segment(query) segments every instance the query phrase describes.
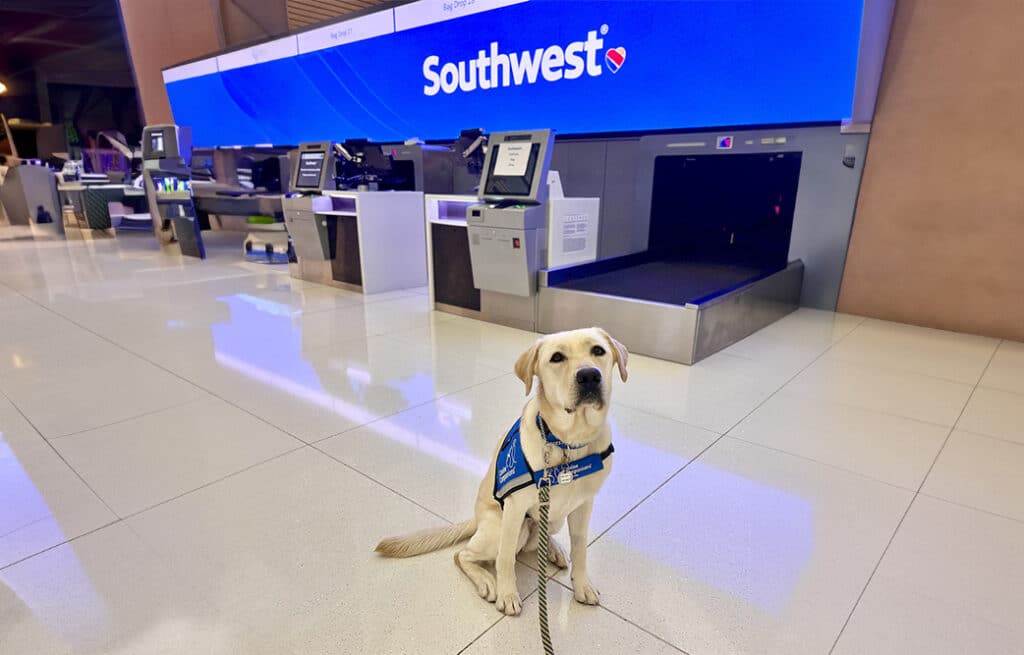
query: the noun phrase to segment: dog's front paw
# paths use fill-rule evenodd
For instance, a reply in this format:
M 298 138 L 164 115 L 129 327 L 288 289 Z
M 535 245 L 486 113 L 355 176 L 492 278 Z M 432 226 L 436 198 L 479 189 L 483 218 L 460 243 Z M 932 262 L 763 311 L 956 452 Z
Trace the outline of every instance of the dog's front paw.
M 507 615 L 512 616 L 519 615 L 522 608 L 522 603 L 518 592 L 514 591 L 510 593 L 499 593 L 495 604 L 497 609 Z
M 577 579 L 572 580 L 575 600 L 581 603 L 589 605 L 598 605 L 600 593 L 592 584 L 587 576 Z

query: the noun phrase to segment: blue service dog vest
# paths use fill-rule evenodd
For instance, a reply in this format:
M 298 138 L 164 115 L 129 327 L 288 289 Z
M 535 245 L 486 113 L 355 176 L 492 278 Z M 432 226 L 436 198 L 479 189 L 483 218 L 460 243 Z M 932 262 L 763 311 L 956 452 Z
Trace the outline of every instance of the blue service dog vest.
M 534 471 L 530 466 L 523 452 L 521 442 L 520 419 L 515 422 L 506 436 L 497 454 L 493 495 L 502 507 L 506 498 L 513 493 L 532 484 L 539 486 L 545 479 L 545 470 Z M 547 485 L 567 484 L 578 479 L 603 470 L 603 461 L 614 452 L 614 446 L 610 444 L 604 452 L 597 453 L 547 469 Z M 574 448 L 555 437 L 538 415 L 537 419 L 538 427 L 544 435 L 547 442 L 563 449 Z

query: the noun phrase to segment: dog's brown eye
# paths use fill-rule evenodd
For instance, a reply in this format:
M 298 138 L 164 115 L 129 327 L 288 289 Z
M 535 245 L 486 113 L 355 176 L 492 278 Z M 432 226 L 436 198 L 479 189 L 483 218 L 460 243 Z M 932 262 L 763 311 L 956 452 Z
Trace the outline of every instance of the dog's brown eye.
M 595 345 L 591 352 L 593 356 L 598 357 L 605 355 L 606 353 L 605 349 L 599 345 Z
M 557 363 L 561 362 L 565 360 L 565 356 L 560 352 L 556 352 L 550 357 L 550 362 Z

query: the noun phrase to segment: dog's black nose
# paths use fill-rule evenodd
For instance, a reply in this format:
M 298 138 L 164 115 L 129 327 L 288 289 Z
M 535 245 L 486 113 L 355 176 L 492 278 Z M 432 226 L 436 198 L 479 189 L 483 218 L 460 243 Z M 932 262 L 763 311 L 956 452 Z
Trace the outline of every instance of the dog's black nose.
M 601 381 L 601 372 L 596 368 L 584 368 L 576 371 L 576 381 L 581 386 L 597 386 Z

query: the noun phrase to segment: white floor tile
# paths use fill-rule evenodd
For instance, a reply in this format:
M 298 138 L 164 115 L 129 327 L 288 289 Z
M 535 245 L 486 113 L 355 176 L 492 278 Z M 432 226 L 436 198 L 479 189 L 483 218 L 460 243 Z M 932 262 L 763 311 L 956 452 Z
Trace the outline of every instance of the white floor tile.
M 808 364 L 855 328 L 864 319 L 860 317 L 805 308 L 801 308 L 726 349 L 725 353 L 766 361 L 797 370 Z
M 0 513 L 0 568 L 117 520 L 115 516 L 59 457 L 42 437 L 25 425 L 20 424 L 8 402 L 0 398 Z
M 169 407 L 173 407 L 200 397 L 200 391 L 191 384 L 138 358 L 118 355 L 114 362 L 99 362 L 93 367 L 81 365 L 24 386 L 11 386 L 4 389 L 8 396 L 25 414 L 45 438 L 54 438 L 102 426 Z
M 767 362 L 720 353 L 693 366 L 687 366 L 640 356 L 629 358 L 629 382 L 616 388 L 615 400 L 620 403 L 719 433 L 726 432 L 766 399 L 782 385 L 788 377 L 784 372 L 780 372 Z
M 556 653 L 603 653 L 647 655 L 678 655 L 681 651 L 666 643 L 662 642 L 602 608 L 582 605 L 573 600 L 572 592 L 560 585 L 549 582 L 548 600 L 550 632 Z M 537 600 L 535 594 L 525 601 L 521 617 L 503 619 L 465 651 L 465 655 L 532 655 L 542 652 L 537 620 Z
M 53 445 L 67 461 L 119 516 L 126 516 L 177 496 L 300 446 L 301 442 L 217 398 L 207 398 L 177 407 L 86 432 L 54 440 Z
M 405 342 L 427 346 L 440 358 L 460 359 L 470 353 L 476 360 L 512 373 L 516 359 L 527 350 L 540 335 L 534 333 L 456 316 L 452 316 L 449 320 L 439 321 L 429 326 L 424 326 L 388 333 L 389 337 Z
M 732 431 L 729 435 L 844 469 L 901 487 L 917 490 L 948 435 L 949 428 L 851 406 L 824 401 L 810 402 L 803 396 L 784 391 L 774 396 Z
M 919 495 L 889 549 L 835 648 L 836 655 L 904 655 L 910 653 L 927 653 L 931 655 L 960 655 L 964 653 L 984 653 L 988 655 L 1018 655 L 1024 642 L 1024 593 L 1024 558 L 1024 524 Z
M 979 387 L 974 392 L 957 425 L 960 429 L 996 437 L 1024 444 L 1024 394 L 1003 391 Z
M 826 354 L 787 385 L 786 390 L 806 398 L 848 405 L 945 426 L 953 426 L 973 389 L 971 385 L 917 374 L 880 368 L 833 358 Z
M 591 578 L 602 593 L 602 605 L 690 653 L 827 653 L 911 498 L 911 493 L 799 458 L 725 438 L 592 546 L 588 560 Z
M 215 351 L 212 361 L 184 360 L 173 370 L 193 380 L 202 387 L 306 441 L 316 441 L 427 402 L 439 396 L 461 390 L 502 375 L 503 371 L 475 361 L 470 355 L 460 360 L 438 359 L 428 349 L 379 336 L 375 336 L 308 350 L 291 340 L 246 341 L 227 339 Z
M 59 647 L 75 652 L 132 653 L 146 652 L 275 653 L 361 652 L 370 653 L 455 653 L 502 616 L 477 594 L 453 564 L 450 551 L 408 560 L 386 560 L 373 554 L 373 546 L 381 536 L 437 525 L 438 519 L 321 454 L 305 448 L 137 516 L 118 529 L 102 531 L 1 572 L 0 614 L 8 618 L 5 643 L 16 652 L 50 652 Z M 521 594 L 528 594 L 534 580 L 525 569 L 519 577 Z
M 1000 345 L 981 381 L 979 386 L 1024 394 L 1024 343 L 1008 341 L 1004 341 Z
M 960 431 L 955 431 L 946 445 L 922 489 L 924 493 L 953 502 L 1024 521 L 1024 444 L 1016 443 Z
M 834 347 L 830 354 L 836 358 L 876 367 L 926 375 L 971 384 L 977 384 L 999 342 L 995 339 L 868 319 Z

